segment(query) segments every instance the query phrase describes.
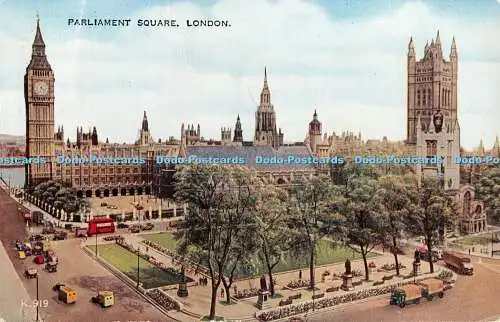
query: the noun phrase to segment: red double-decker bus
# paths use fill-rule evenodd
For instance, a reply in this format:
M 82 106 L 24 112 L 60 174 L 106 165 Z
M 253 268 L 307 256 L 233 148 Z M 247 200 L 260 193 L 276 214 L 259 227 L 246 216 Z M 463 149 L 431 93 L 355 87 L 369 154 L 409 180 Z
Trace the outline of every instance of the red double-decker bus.
M 88 224 L 87 234 L 90 236 L 95 234 L 110 233 L 114 233 L 115 231 L 115 221 L 111 218 L 94 218 L 89 221 Z

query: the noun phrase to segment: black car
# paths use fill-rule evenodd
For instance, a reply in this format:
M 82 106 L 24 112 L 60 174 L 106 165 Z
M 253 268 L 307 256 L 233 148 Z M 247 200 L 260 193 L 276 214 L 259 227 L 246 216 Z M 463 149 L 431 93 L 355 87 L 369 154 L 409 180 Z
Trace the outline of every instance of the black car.
M 154 227 L 154 225 L 150 223 L 148 223 L 146 224 L 141 226 L 141 229 L 144 230 L 152 230 Z
M 129 225 L 125 223 L 118 223 L 117 226 L 117 228 L 129 228 Z

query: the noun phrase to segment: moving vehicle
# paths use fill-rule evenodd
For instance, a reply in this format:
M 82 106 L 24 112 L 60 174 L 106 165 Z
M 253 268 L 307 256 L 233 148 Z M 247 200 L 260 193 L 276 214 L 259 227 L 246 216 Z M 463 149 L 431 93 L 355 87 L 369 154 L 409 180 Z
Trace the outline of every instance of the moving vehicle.
M 80 237 L 86 237 L 88 236 L 87 229 L 83 228 L 77 228 L 75 231 L 75 237 L 79 238 Z
M 44 216 L 42 212 L 38 211 L 33 211 L 31 217 L 33 223 L 37 225 L 42 225 L 44 221 Z
M 447 266 L 451 267 L 457 270 L 458 273 L 466 275 L 473 275 L 473 266 L 471 263 L 471 259 L 466 256 L 465 255 L 446 251 L 444 252 L 443 253 L 443 259 Z
M 45 262 L 45 257 L 43 255 L 39 255 L 34 258 L 34 262 L 39 265 L 44 264 Z
M 391 296 L 390 305 L 399 305 L 402 309 L 407 304 L 413 303 L 418 304 L 422 296 L 422 288 L 420 285 L 412 284 L 407 284 L 409 285 L 404 285 L 394 291 Z
M 56 272 L 57 272 L 57 264 L 59 263 L 52 261 L 51 261 L 46 264 L 46 268 L 47 272 L 51 273 Z
M 420 282 L 420 284 L 422 287 L 422 297 L 424 297 L 431 301 L 433 300 L 434 296 L 438 295 L 441 299 L 444 295 L 444 285 L 443 281 L 434 278 L 430 278 Z
M 37 269 L 35 268 L 29 268 L 25 270 L 25 277 L 28 279 L 37 278 L 38 274 Z
M 92 302 L 98 304 L 102 307 L 104 308 L 109 307 L 114 305 L 114 293 L 110 291 L 99 291 L 97 295 L 98 296 L 92 297 Z
M 63 302 L 67 304 L 72 304 L 76 302 L 77 298 L 77 294 L 75 289 L 67 286 L 61 286 L 58 291 L 58 299 Z
M 24 251 L 19 251 L 18 254 L 18 258 L 21 259 L 25 259 L 26 257 L 26 255 Z
M 114 219 L 110 218 L 95 218 L 91 220 L 90 220 L 88 224 L 88 227 L 87 232 L 88 236 L 91 236 L 95 234 L 110 233 L 114 233 L 115 231 L 115 223 Z
M 129 228 L 129 224 L 123 223 L 118 223 L 117 228 Z
M 52 291 L 56 291 L 58 292 L 60 288 L 65 287 L 63 286 L 67 286 L 63 283 L 58 282 L 60 283 L 55 284 L 52 289 L 54 290 Z

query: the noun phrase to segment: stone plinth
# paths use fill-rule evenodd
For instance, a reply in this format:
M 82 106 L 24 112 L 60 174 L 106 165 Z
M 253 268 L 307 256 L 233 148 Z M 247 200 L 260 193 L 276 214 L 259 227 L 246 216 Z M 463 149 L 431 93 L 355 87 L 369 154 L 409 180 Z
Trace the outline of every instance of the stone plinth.
M 421 263 L 419 262 L 413 262 L 413 275 L 416 276 L 420 275 L 421 271 L 421 267 L 420 269 Z
M 341 287 L 342 290 L 347 291 L 354 290 L 354 287 L 352 282 L 352 278 L 353 278 L 352 274 L 344 274 L 343 277 L 343 283 Z
M 258 299 L 257 306 L 260 310 L 264 310 L 270 308 L 269 299 L 269 292 L 265 290 L 260 290 L 258 294 Z
M 178 291 L 177 292 L 177 296 L 182 297 L 187 297 L 188 295 L 188 291 L 186 282 L 183 282 L 179 283 Z

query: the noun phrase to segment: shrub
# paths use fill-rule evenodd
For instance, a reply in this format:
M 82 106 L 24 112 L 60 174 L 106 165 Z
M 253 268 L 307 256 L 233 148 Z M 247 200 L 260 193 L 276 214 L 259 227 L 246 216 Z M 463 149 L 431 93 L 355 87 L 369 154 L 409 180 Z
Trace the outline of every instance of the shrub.
M 302 295 L 303 294 L 299 293 L 288 297 L 289 300 L 293 300 L 300 299 Z
M 331 287 L 326 289 L 326 292 L 335 292 L 339 290 L 341 288 L 337 286 L 338 287 Z
M 297 288 L 308 287 L 310 283 L 310 281 L 308 280 L 297 280 L 293 281 L 290 281 L 287 285 L 288 288 L 296 289 Z
M 279 305 L 279 306 L 283 306 L 292 304 L 292 300 L 290 299 L 286 299 L 288 300 L 280 300 Z
M 323 298 L 325 295 L 325 293 L 319 293 L 321 294 L 316 294 L 312 296 L 313 301 L 314 300 L 316 299 Z

